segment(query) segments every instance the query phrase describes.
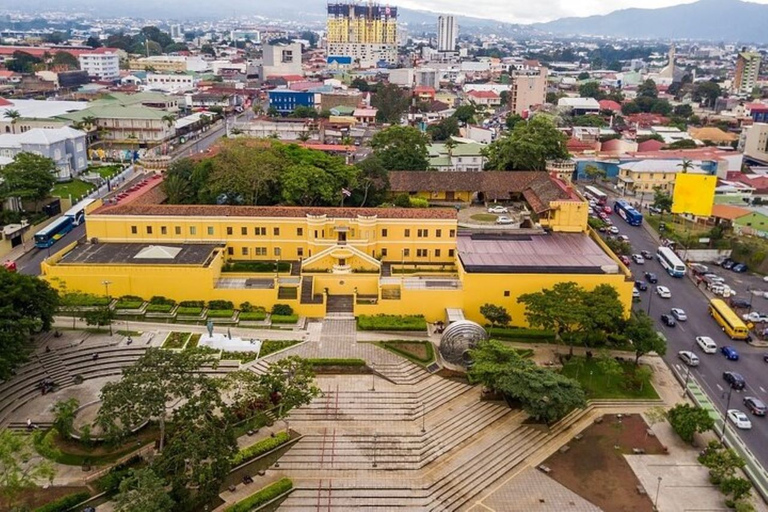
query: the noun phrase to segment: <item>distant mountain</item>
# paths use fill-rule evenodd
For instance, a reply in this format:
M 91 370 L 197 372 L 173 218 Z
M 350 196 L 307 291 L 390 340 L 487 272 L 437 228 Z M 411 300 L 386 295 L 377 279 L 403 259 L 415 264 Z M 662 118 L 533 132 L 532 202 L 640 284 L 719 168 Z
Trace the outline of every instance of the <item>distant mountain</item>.
M 694 3 L 656 9 L 626 9 L 599 16 L 565 18 L 545 23 L 533 24 L 532 28 L 545 32 L 563 35 L 592 35 L 637 38 L 649 38 L 711 40 L 749 42 L 768 42 L 768 33 L 765 29 L 765 24 L 768 19 L 768 6 L 737 0 L 700 0 Z

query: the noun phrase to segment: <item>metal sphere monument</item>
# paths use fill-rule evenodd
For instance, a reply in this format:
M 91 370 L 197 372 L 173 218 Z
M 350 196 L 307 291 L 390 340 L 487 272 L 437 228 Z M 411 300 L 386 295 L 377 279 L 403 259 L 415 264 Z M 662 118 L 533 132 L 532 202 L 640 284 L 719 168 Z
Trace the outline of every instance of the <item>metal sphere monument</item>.
M 485 329 L 477 323 L 467 320 L 460 320 L 449 325 L 446 329 L 442 336 L 439 351 L 444 360 L 450 363 L 460 365 L 466 367 L 468 362 L 468 351 L 472 349 L 480 342 L 488 339 L 488 335 Z

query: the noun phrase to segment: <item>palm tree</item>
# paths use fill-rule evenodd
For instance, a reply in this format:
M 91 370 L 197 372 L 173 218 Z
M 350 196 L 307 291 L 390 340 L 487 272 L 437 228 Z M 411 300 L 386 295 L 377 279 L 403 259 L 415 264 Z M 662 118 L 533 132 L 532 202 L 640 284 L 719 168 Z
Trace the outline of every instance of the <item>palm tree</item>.
M 174 124 L 176 120 L 175 116 L 171 114 L 167 114 L 162 117 L 162 121 L 165 122 L 169 129 L 170 128 L 174 125 Z
M 448 153 L 450 159 L 453 155 L 453 150 L 457 147 L 458 143 L 453 139 L 449 138 L 444 144 Z
M 302 142 L 306 142 L 310 139 L 310 135 L 309 132 L 303 131 L 305 132 L 301 132 L 298 136 L 298 140 Z
M 96 117 L 92 116 L 88 115 L 90 116 L 84 116 L 81 120 L 81 124 L 89 130 L 96 126 L 97 125 L 97 121 Z
M 16 122 L 21 116 L 20 112 L 17 110 L 9 109 L 4 112 L 3 117 L 7 119 L 10 119 L 12 124 L 16 124 Z
M 681 163 L 676 166 L 681 167 L 681 171 L 684 175 L 686 173 L 694 167 L 692 161 L 689 159 L 683 159 Z

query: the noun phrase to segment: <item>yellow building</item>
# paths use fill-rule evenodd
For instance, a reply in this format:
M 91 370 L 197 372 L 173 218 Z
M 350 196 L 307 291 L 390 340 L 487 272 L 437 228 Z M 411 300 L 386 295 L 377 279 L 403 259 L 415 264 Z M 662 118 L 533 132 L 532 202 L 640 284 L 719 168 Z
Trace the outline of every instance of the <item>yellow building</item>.
M 447 308 L 463 309 L 466 318 L 481 322 L 480 305 L 490 302 L 508 307 L 516 325 L 525 325 L 524 310 L 517 302 L 517 296 L 570 280 L 590 290 L 603 282 L 616 287 L 628 312 L 631 303 L 632 283 L 628 271 L 594 234 L 586 230 L 586 202 L 567 197 L 569 188 L 562 188 L 540 172 L 521 193 L 521 198 L 546 205 L 540 228 L 522 233 L 515 229 L 486 231 L 461 227 L 454 208 L 405 209 L 401 208 L 339 208 L 164 205 L 158 178 L 117 203 L 107 198 L 105 205 L 86 216 L 87 243 L 69 245 L 42 264 L 44 277 L 56 284 L 65 283 L 68 289 L 103 295 L 108 280 L 111 295 L 163 296 L 178 300 L 230 300 L 237 306 L 246 302 L 269 309 L 276 303 L 290 304 L 301 316 L 322 317 L 328 312 L 345 311 L 355 314 L 423 314 L 430 321 L 445 319 Z M 278 272 L 247 271 L 242 262 L 279 262 Z
M 618 183 L 618 189 L 624 193 L 635 194 L 650 193 L 658 186 L 663 192 L 672 193 L 674 187 L 676 174 L 682 171 L 682 160 L 657 160 L 650 159 L 626 163 L 619 166 Z M 706 173 L 700 166 L 694 166 L 687 171 L 691 173 Z

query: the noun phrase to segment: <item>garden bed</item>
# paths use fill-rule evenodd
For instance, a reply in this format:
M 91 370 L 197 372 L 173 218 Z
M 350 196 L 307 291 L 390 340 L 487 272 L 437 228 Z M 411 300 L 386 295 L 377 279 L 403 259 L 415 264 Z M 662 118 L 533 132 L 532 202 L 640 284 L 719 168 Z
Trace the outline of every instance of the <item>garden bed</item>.
M 256 310 L 258 311 L 244 312 L 241 311 L 238 317 L 240 321 L 262 321 L 266 320 L 267 314 L 265 310 Z
M 299 340 L 264 340 L 261 348 L 260 357 L 264 357 L 265 356 L 279 351 L 303 342 Z
M 181 332 L 172 331 L 168 335 L 163 343 L 162 348 L 169 349 L 183 349 L 188 341 L 191 337 L 193 333 L 187 332 Z
M 232 261 L 223 265 L 222 272 L 260 273 L 276 273 L 274 272 L 289 273 L 291 270 L 291 264 L 287 262 L 280 262 L 276 267 L 276 262 L 272 261 Z
M 367 374 L 371 372 L 363 359 L 344 359 L 322 358 L 307 359 L 316 374 Z
M 208 318 L 232 318 L 234 315 L 234 310 L 230 309 L 221 309 L 223 310 L 215 309 L 210 309 L 208 312 Z
M 434 348 L 430 341 L 419 341 L 397 340 L 395 341 L 387 341 L 379 342 L 378 345 L 418 364 L 423 365 L 431 364 L 435 359 Z
M 287 478 L 281 478 L 281 479 L 261 489 L 253 494 L 234 504 L 226 508 L 224 512 L 250 512 L 254 510 L 258 510 L 259 507 L 290 493 L 293 489 L 293 485 L 291 480 Z
M 174 306 L 173 304 L 157 304 L 149 303 L 145 309 L 146 313 L 169 313 L 173 310 Z
M 40 487 L 34 487 L 22 490 L 17 497 L 17 503 L 23 507 L 18 510 L 27 510 L 26 506 L 30 510 L 34 510 L 40 507 L 53 502 L 64 499 L 69 496 L 90 494 L 88 487 L 60 486 L 49 486 L 44 488 Z M 12 510 L 5 497 L 0 496 L 0 510 Z
M 190 337 L 185 346 L 185 349 L 194 349 L 198 347 L 199 341 L 202 335 L 199 333 L 193 333 Z
M 101 466 L 112 463 L 150 443 L 154 442 L 159 436 L 159 429 L 153 426 L 142 429 L 126 438 L 122 443 L 116 446 L 96 441 L 87 444 L 73 438 L 64 438 L 54 429 L 36 431 L 33 438 L 35 449 L 44 457 L 64 465 L 81 466 L 85 464 L 93 466 Z
M 289 315 L 281 315 L 271 314 L 270 317 L 270 322 L 273 324 L 295 324 L 299 321 L 299 316 L 295 314 Z
M 386 331 L 396 331 L 409 332 L 422 331 L 426 332 L 427 328 L 427 324 L 425 318 L 421 315 L 411 315 L 407 316 L 391 315 L 360 315 L 357 320 L 357 328 L 361 330 Z
M 176 311 L 177 315 L 181 316 L 194 317 L 200 317 L 204 311 L 204 307 L 185 307 L 181 306 Z

